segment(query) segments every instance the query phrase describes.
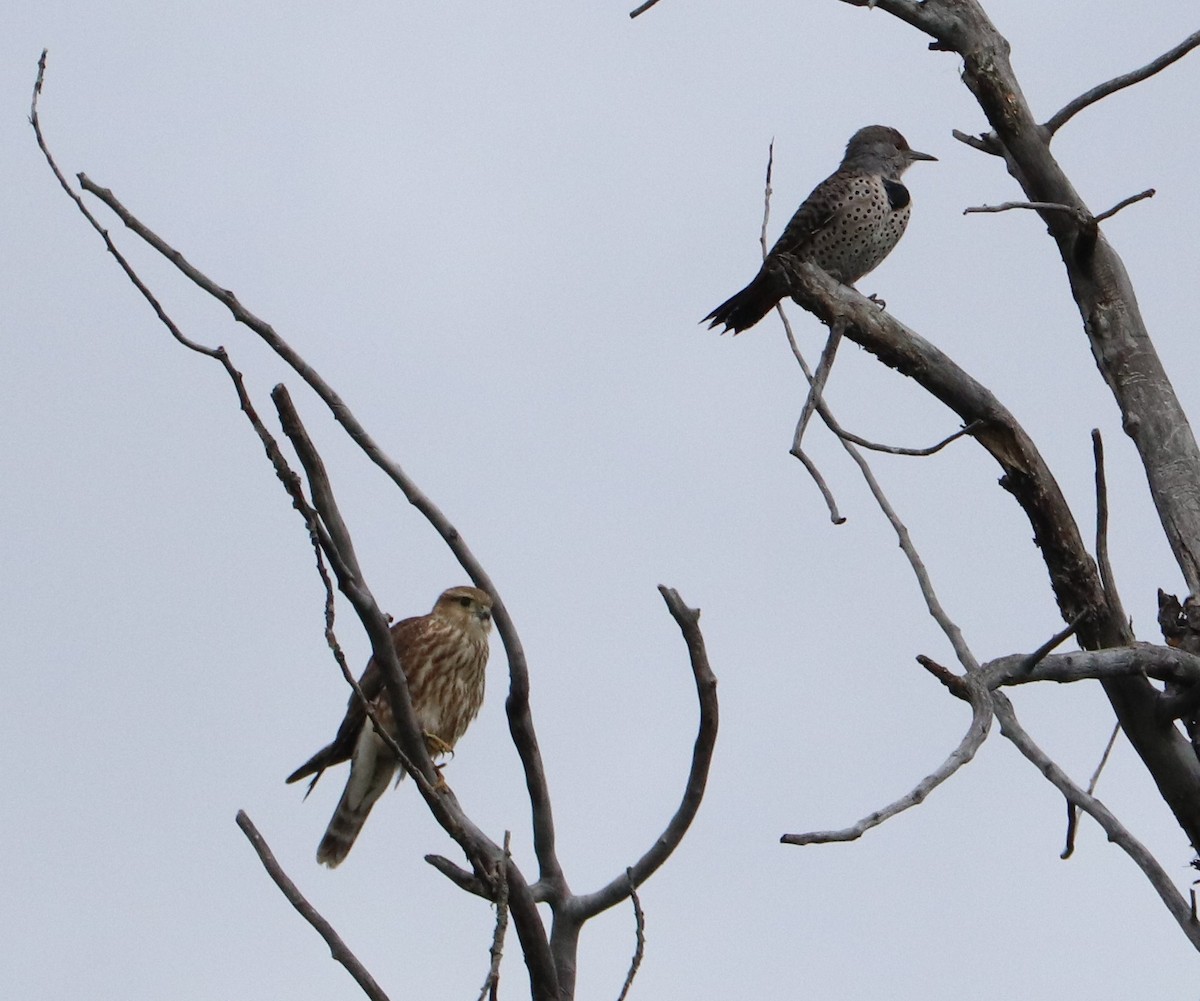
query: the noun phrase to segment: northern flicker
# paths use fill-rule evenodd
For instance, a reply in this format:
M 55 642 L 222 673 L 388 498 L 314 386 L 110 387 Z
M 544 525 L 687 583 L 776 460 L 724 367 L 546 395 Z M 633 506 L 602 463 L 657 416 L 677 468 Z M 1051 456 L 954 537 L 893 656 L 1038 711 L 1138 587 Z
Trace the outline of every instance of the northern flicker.
M 895 246 L 906 229 L 911 209 L 911 195 L 899 178 L 915 160 L 936 160 L 935 156 L 912 150 L 902 135 L 893 128 L 878 125 L 861 128 L 850 140 L 839 168 L 807 196 L 767 256 L 753 281 L 705 317 L 710 329 L 722 325 L 736 334 L 756 324 L 787 294 L 786 279 L 777 265 L 780 255 L 790 255 L 802 261 L 810 261 L 844 284 L 852 285 L 880 264 Z

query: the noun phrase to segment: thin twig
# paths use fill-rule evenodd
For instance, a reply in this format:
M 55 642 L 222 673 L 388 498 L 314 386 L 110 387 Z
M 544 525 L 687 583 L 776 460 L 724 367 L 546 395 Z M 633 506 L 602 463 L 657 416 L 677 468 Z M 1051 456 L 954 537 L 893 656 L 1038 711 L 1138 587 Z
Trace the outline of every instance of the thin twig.
M 1060 211 L 1074 216 L 1081 225 L 1089 225 L 1092 221 L 1087 214 L 1072 206 L 1060 203 L 1036 201 L 1022 202 L 1013 201 L 992 205 L 973 206 L 963 209 L 962 214 L 991 213 L 998 213 L 1018 209 L 1041 211 Z
M 1118 722 L 1114 726 L 1100 760 L 1089 781 L 1086 792 L 1089 796 L 1093 795 L 1103 770 L 1107 763 L 1121 729 Z M 1077 830 L 1078 808 L 1067 800 L 1068 822 L 1064 849 L 1059 857 L 1065 860 L 1071 857 L 1074 851 Z
M 972 707 L 972 722 L 959 744 L 938 770 L 928 776 L 904 797 L 873 813 L 847 829 L 783 835 L 781 842 L 791 844 L 806 844 L 854 840 L 867 830 L 920 803 L 934 789 L 971 760 L 988 733 L 992 717 L 991 702 L 986 690 L 973 680 L 979 671 L 978 661 L 968 647 L 960 629 L 942 608 L 926 568 L 909 535 L 907 528 L 892 507 L 865 459 L 856 447 L 843 440 L 843 446 L 858 465 L 876 501 L 896 532 L 902 549 L 909 561 L 931 614 L 949 640 L 969 677 L 954 684 L 961 684 Z
M 954 128 L 951 133 L 953 138 L 970 147 L 979 151 L 995 156 L 1003 156 L 1003 151 L 995 134 L 991 132 L 978 136 L 963 132 Z
M 629 17 L 632 19 L 637 17 L 657 4 L 660 0 L 647 0 L 637 8 L 630 12 Z
M 826 503 L 832 523 L 836 525 L 845 524 L 846 518 L 841 514 L 831 489 L 816 463 L 801 447 L 801 439 L 814 399 L 818 406 L 823 402 L 813 374 L 809 369 L 799 350 L 789 319 L 780 300 L 775 308 L 784 326 L 786 336 L 793 352 L 800 364 L 810 387 L 809 394 L 795 433 L 790 453 L 798 459 L 809 473 Z M 767 165 L 765 175 L 763 216 L 760 232 L 760 246 L 763 259 L 767 257 L 769 249 L 767 234 L 772 196 L 773 157 L 774 139 L 769 144 Z M 822 387 L 829 373 L 827 368 L 821 378 Z M 828 361 L 832 364 L 832 353 Z
M 1066 798 L 1098 822 L 1110 841 L 1118 845 L 1142 871 L 1193 945 L 1200 949 L 1200 927 L 1191 921 L 1188 906 L 1168 875 L 1150 852 L 1116 818 L 1101 802 L 1075 785 L 1065 773 L 1031 738 L 1019 724 L 1011 703 L 1002 692 L 994 692 L 995 713 L 1002 733 Z
M 1095 216 L 1092 223 L 1097 224 L 1110 218 L 1125 208 L 1139 201 L 1154 197 L 1156 193 L 1156 189 L 1150 188 L 1139 193 L 1123 199 L 1111 208 Z
M 978 662 L 967 645 L 960 629 L 949 617 L 940 604 L 927 571 L 909 535 L 907 528 L 890 504 L 866 460 L 855 446 L 844 438 L 838 437 L 844 448 L 859 467 L 877 503 L 895 530 L 902 550 L 909 561 L 931 614 L 948 638 L 961 664 L 969 672 L 978 669 Z M 788 326 L 788 336 L 793 352 L 810 383 L 815 383 L 817 377 L 811 374 Z M 801 263 L 800 268 L 812 268 L 828 280 L 828 276 L 811 265 Z M 836 317 L 827 321 L 831 328 L 841 323 Z M 818 400 L 817 406 L 819 410 L 824 404 Z
M 970 207 L 963 209 L 963 214 L 996 213 L 1017 209 L 1041 211 L 1059 211 L 1072 215 L 1085 229 L 1094 231 L 1098 224 L 1112 217 L 1125 208 L 1135 203 L 1155 196 L 1157 189 L 1149 188 L 1123 199 L 1111 208 L 1095 216 L 1090 216 L 1084 211 L 1075 207 L 1060 203 L 1035 201 L 1029 202 L 1007 202 L 992 206 L 988 205 Z
M 832 523 L 836 525 L 844 524 L 847 519 L 841 514 L 834 496 L 823 476 L 813 460 L 801 449 L 794 447 L 789 452 L 801 462 L 809 473 L 827 505 Z
M 932 456 L 960 438 L 969 435 L 985 425 L 983 420 L 976 420 L 954 432 L 933 445 L 924 447 L 908 447 L 888 445 L 871 441 L 843 429 L 829 413 L 828 419 L 818 404 L 818 411 L 831 431 L 840 438 L 865 449 L 893 455 L 913 457 L 925 457 Z
M 986 688 L 971 677 L 964 680 L 972 710 L 971 723 L 956 748 L 938 768 L 919 782 L 909 793 L 863 818 L 851 827 L 838 830 L 815 831 L 801 834 L 785 834 L 780 839 L 781 843 L 797 845 L 818 844 L 856 840 L 868 830 L 881 824 L 896 815 L 920 804 L 928 795 L 965 765 L 970 762 L 989 733 L 992 719 L 991 697 Z
M 490 902 L 492 898 L 492 891 L 486 882 L 477 875 L 466 870 L 440 855 L 432 853 L 424 855 L 424 860 L 462 889 Z
M 321 548 L 334 545 L 304 496 L 298 477 L 290 467 L 276 441 L 260 419 L 246 389 L 243 375 L 234 365 L 223 347 L 211 348 L 197 342 L 185 335 L 116 247 L 107 232 L 68 183 L 49 150 L 42 133 L 38 111 L 38 100 L 42 91 L 48 52 L 44 49 L 39 60 L 30 117 L 39 147 L 60 185 L 105 243 L 106 248 L 176 341 L 190 350 L 216 360 L 222 365 L 234 386 L 240 406 L 259 438 L 278 478 L 288 491 L 294 506 L 304 518 L 317 553 L 318 571 L 326 588 L 325 636 L 342 671 L 365 705 L 366 701 L 349 669 L 333 631 L 332 589 L 321 558 Z M 376 728 L 388 743 L 396 744 L 380 725 L 369 705 L 368 712 Z
M 901 456 L 926 457 L 937 453 L 953 442 L 982 428 L 987 423 L 982 419 L 975 419 L 933 445 L 921 447 L 909 447 L 889 445 L 872 441 L 846 430 L 836 419 L 822 394 L 815 402 L 816 411 L 831 432 L 844 441 L 872 451 Z M 798 345 L 789 320 L 782 307 L 778 307 L 791 350 L 805 377 L 811 386 L 815 377 Z
M 943 684 L 953 695 L 965 701 L 969 701 L 969 687 L 962 677 L 953 673 L 949 669 L 925 655 L 917 655 L 916 659 L 918 663 Z
M 637 889 L 633 877 L 632 869 L 627 869 L 626 874 L 629 894 L 634 911 L 635 919 L 635 951 L 623 987 L 616 1001 L 624 1001 L 630 989 L 644 957 L 645 937 L 644 932 L 645 928 L 644 913 L 637 893 Z
M 1029 673 L 1056 648 L 1076 633 L 1080 624 L 1087 616 L 1087 612 L 1080 612 L 1074 619 L 1025 658 L 1020 669 L 1022 673 Z
M 795 429 L 792 447 L 793 454 L 800 449 L 803 436 L 813 412 L 822 400 L 825 386 L 828 380 L 836 354 L 844 333 L 844 325 L 836 322 L 829 329 L 829 334 L 816 370 L 810 383 L 808 393 Z
M 801 449 L 793 448 L 790 453 L 801 462 L 809 473 L 827 505 L 832 523 L 836 525 L 844 524 L 847 520 L 839 511 L 836 500 L 815 462 Z M 798 346 L 790 321 L 781 303 L 776 303 L 776 309 L 781 319 L 790 348 L 810 386 L 814 383 L 814 375 Z M 822 398 L 818 403 L 818 410 L 827 426 L 833 418 Z
M 1047 120 L 1043 128 L 1051 137 L 1072 117 L 1087 107 L 1120 90 L 1140 82 L 1157 73 L 1185 55 L 1200 44 L 1200 31 L 1196 31 L 1175 47 L 1139 69 L 1114 78 L 1091 89 L 1071 101 Z
M 773 192 L 772 185 L 774 137 L 772 137 L 769 145 L 764 187 L 764 205 L 762 222 L 760 232 L 760 242 L 762 257 L 766 259 L 769 249 L 767 241 L 767 235 L 771 201 Z
M 41 128 L 38 104 L 43 87 L 48 51 L 44 48 L 39 59 L 31 104 L 30 121 L 39 147 L 52 172 L 64 191 L 102 239 L 106 248 L 175 339 L 190 350 L 219 360 L 223 355 L 223 349 L 207 347 L 186 337 L 166 313 L 156 298 L 142 281 L 112 241 L 107 231 L 85 205 L 80 195 L 70 186 L 49 150 Z
M 960 663 L 968 673 L 978 670 L 979 663 L 967 644 L 960 628 L 949 616 L 941 605 L 928 572 L 910 536 L 905 524 L 898 515 L 880 486 L 864 456 L 853 446 L 843 440 L 843 446 L 858 466 L 877 504 L 896 532 L 900 546 L 912 569 L 931 616 L 943 631 L 955 652 Z
M 1094 792 L 1102 772 L 1108 761 L 1117 739 L 1121 731 L 1119 724 L 1115 724 L 1109 738 L 1101 758 L 1089 781 L 1087 789 L 1088 795 L 1092 795 Z
M 1097 562 L 1105 595 L 1111 610 L 1122 621 L 1128 620 L 1119 596 L 1110 559 L 1107 534 L 1109 513 L 1103 441 L 1099 429 L 1095 428 L 1091 431 L 1095 472 L 1096 516 L 1096 539 L 1095 546 Z
M 503 840 L 503 860 L 496 865 L 494 876 L 496 900 L 496 924 L 490 951 L 490 960 L 489 971 L 479 995 L 478 1001 L 483 1001 L 486 996 L 492 1001 L 497 1001 L 500 975 L 500 965 L 503 953 L 503 945 L 508 919 L 508 906 L 507 881 L 505 877 L 505 865 L 511 856 L 510 849 L 511 832 L 506 829 Z
M 265 840 L 245 812 L 239 810 L 236 816 L 236 822 L 251 844 L 268 874 L 299 914 L 318 932 L 328 945 L 333 959 L 343 966 L 371 1001 L 390 1001 L 386 994 L 329 923 L 307 900 L 282 869 Z

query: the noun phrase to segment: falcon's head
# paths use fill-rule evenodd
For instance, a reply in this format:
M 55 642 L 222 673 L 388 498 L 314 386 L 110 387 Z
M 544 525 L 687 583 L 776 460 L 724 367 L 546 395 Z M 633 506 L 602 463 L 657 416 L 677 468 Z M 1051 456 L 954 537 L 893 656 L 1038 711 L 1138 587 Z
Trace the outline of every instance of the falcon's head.
M 490 631 L 492 623 L 491 611 L 492 607 L 492 598 L 485 592 L 472 586 L 458 586 L 444 591 L 436 601 L 432 614 L 450 621 L 465 629 L 481 629 L 484 634 Z

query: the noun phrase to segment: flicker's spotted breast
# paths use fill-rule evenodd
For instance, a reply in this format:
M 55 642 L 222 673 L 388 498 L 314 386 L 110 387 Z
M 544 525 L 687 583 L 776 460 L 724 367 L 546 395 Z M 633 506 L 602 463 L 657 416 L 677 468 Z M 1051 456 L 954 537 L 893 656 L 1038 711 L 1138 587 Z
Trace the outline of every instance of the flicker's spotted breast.
M 809 226 L 807 220 L 799 220 L 799 225 L 790 224 L 773 249 L 777 253 L 789 253 L 813 263 L 844 284 L 851 285 L 878 266 L 897 244 L 907 225 L 911 210 L 911 201 L 903 184 L 865 172 L 848 172 L 835 175 L 813 193 L 818 198 L 822 216 L 830 220 L 825 225 Z
M 839 169 L 819 185 L 801 205 L 768 255 L 754 281 L 707 316 L 711 327 L 721 326 L 736 333 L 756 324 L 787 292 L 778 267 L 771 267 L 783 254 L 813 263 L 844 284 L 852 285 L 872 270 L 891 252 L 905 231 L 911 211 L 911 196 L 899 177 L 916 160 L 934 160 L 932 156 L 912 150 L 898 130 L 883 126 L 868 126 L 852 136 Z

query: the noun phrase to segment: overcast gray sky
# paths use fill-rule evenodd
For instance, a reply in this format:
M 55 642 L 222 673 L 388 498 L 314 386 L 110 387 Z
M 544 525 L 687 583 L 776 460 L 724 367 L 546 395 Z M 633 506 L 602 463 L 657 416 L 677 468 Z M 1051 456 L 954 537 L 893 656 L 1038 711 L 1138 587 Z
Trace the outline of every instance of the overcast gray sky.
M 914 218 L 896 253 L 860 285 L 995 391 L 1039 442 L 1090 537 L 1093 512 L 1090 428 L 1108 442 L 1114 566 L 1140 639 L 1156 640 L 1154 589 L 1183 590 L 1116 411 L 1094 367 L 1053 246 L 1033 213 L 962 217 L 962 208 L 1019 196 L 1001 164 L 950 138 L 985 126 L 950 57 L 889 16 L 832 2 L 670 0 L 630 23 L 627 3 L 87 4 L 47 2 L 11 10 L 0 38 L 0 168 L 5 179 L 0 340 L 6 644 L 2 712 L 0 992 L 11 998 L 358 998 L 358 990 L 269 881 L 233 820 L 245 808 L 294 878 L 395 998 L 472 998 L 486 972 L 492 914 L 421 861 L 426 852 L 455 853 L 409 783 L 382 799 L 345 866 L 330 873 L 312 858 L 344 777 L 330 774 L 307 801 L 282 778 L 333 734 L 346 691 L 322 639 L 321 592 L 305 536 L 217 366 L 172 343 L 45 169 L 26 119 L 39 51 L 50 48 L 42 124 L 65 172 L 85 171 L 281 333 L 334 384 L 365 425 L 451 517 L 492 574 L 522 632 L 568 878 L 577 892 L 604 884 L 651 844 L 679 800 L 697 714 L 684 646 L 654 587 L 668 583 L 701 608 L 723 720 L 707 800 L 679 852 L 642 890 L 649 945 L 633 998 L 1196 998 L 1197 958 L 1136 868 L 1086 822 L 1075 858 L 1062 863 L 1062 798 L 996 734 L 973 763 L 922 805 L 849 846 L 781 847 L 780 833 L 843 826 L 898 796 L 944 759 L 967 725 L 967 713 L 913 662 L 919 652 L 950 662 L 888 528 L 839 446 L 814 425 L 808 440 L 850 521 L 837 529 L 788 446 L 805 387 L 775 318 L 733 340 L 696 323 L 754 273 L 767 143 L 777 141 L 772 238 L 862 124 L 887 123 L 941 160 L 910 171 Z M 1151 185 L 1159 194 L 1104 224 L 1135 279 L 1147 323 L 1194 414 L 1199 55 L 1072 120 L 1053 148 L 1095 212 Z M 876 471 L 921 548 L 943 600 L 980 658 L 1033 649 L 1061 626 L 1027 522 L 996 484 L 999 469 L 968 441 L 930 459 L 875 459 Z M 313 396 L 247 332 L 105 215 L 116 238 L 190 336 L 227 347 L 259 400 L 285 379 L 326 457 L 375 595 L 396 617 L 425 612 L 440 590 L 465 578 L 432 531 L 339 432 Z M 1197 27 L 1194 0 L 1138 4 L 990 0 L 1031 103 L 1043 119 L 1075 95 L 1168 49 Z M 532 854 L 523 779 L 504 724 L 505 661 L 496 643 L 488 703 L 445 774 L 467 810 L 497 841 L 507 827 L 526 871 Z M 876 439 L 922 446 L 955 430 L 954 416 L 856 348 L 843 348 L 826 396 L 846 427 Z M 1094 686 L 1015 692 L 1020 718 L 1075 779 L 1086 781 L 1108 737 L 1112 714 Z M 1099 790 L 1185 888 L 1190 849 L 1124 742 Z M 586 928 L 580 960 L 579 1001 L 615 998 L 635 944 L 632 913 L 619 907 Z M 501 996 L 528 992 L 515 938 L 509 944 Z M 338 632 L 356 667 L 368 649 L 346 608 Z M 796 311 L 798 338 L 815 361 L 824 330 Z

